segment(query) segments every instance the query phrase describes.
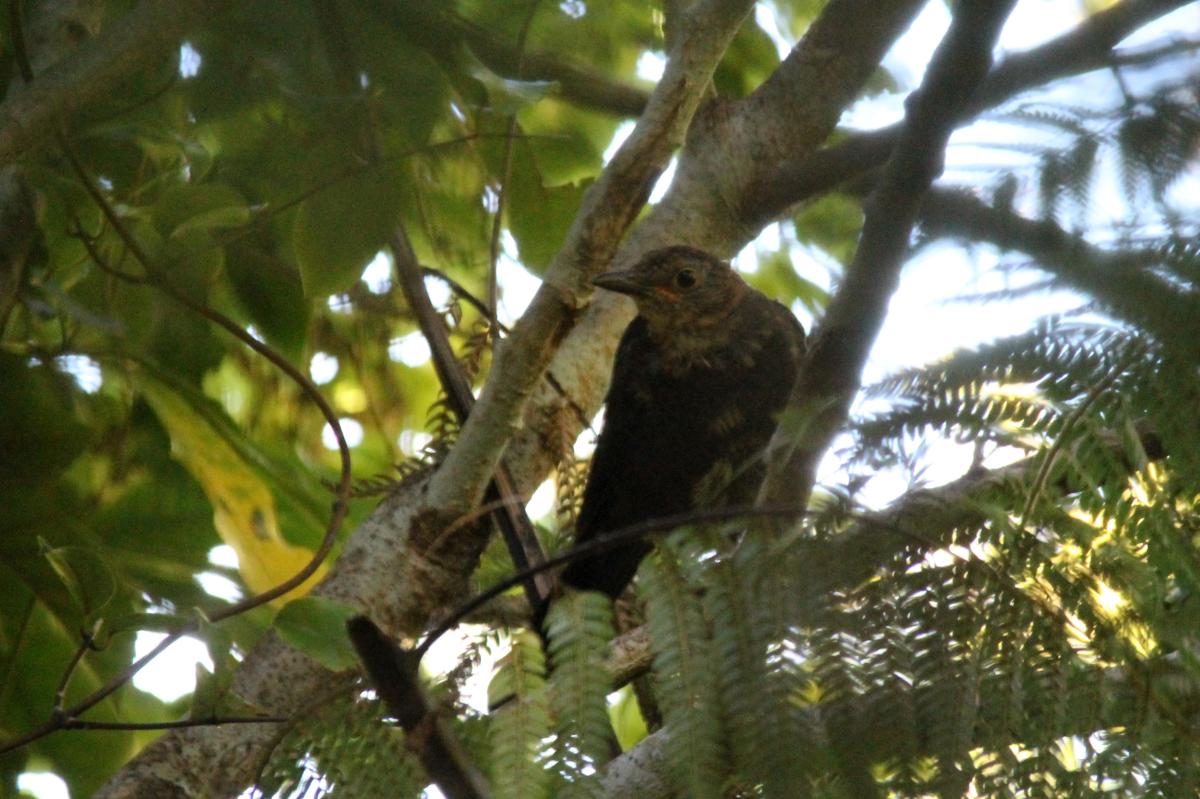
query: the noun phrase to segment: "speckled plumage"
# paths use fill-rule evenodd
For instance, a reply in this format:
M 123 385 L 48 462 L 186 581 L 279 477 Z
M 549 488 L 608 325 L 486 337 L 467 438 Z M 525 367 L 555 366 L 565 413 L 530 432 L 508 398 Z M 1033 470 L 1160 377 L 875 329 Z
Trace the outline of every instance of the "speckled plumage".
M 804 345 L 804 329 L 786 308 L 750 287 L 727 264 L 695 248 L 676 246 L 648 253 L 633 269 L 600 276 L 595 284 L 633 296 L 640 310 L 619 344 L 603 423 L 576 528 L 577 543 L 645 521 L 698 508 L 752 502 L 763 473 L 761 456 L 795 380 Z M 642 540 L 573 563 L 562 574 L 562 582 L 576 589 L 600 590 L 615 598 L 628 585 L 651 544 Z

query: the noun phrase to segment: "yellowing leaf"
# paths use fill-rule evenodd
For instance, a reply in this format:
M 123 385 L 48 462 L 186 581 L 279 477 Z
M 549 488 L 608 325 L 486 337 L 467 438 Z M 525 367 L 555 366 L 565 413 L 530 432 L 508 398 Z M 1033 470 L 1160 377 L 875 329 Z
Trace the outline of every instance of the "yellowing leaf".
M 274 498 L 267 485 L 215 428 L 180 395 L 156 381 L 143 377 L 137 380 L 138 387 L 170 435 L 173 455 L 202 486 L 214 510 L 214 524 L 221 539 L 237 552 L 242 579 L 253 592 L 261 592 L 283 582 L 299 571 L 312 557 L 312 552 L 286 542 L 279 531 Z M 323 568 L 298 588 L 275 601 L 281 604 L 307 592 L 323 576 Z

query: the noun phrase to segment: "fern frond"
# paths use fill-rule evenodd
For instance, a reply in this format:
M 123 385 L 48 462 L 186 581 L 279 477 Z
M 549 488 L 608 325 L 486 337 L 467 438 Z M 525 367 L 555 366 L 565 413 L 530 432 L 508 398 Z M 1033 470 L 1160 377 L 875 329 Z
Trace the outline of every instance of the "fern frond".
M 538 637 L 526 630 L 513 633 L 510 652 L 499 665 L 500 670 L 491 688 L 514 698 L 498 710 L 491 726 L 492 756 L 490 762 L 492 774 L 490 782 L 496 799 L 537 799 L 548 796 L 548 773 L 544 767 L 543 742 L 552 732 L 545 680 L 545 660 Z
M 553 667 L 550 684 L 558 714 L 559 728 L 555 745 L 554 764 L 561 777 L 568 783 L 565 795 L 575 797 L 592 797 L 600 794 L 599 771 L 608 758 L 612 736 L 606 701 L 609 686 L 607 673 L 603 665 L 613 630 L 611 601 L 605 595 L 595 592 L 575 592 L 553 602 L 546 621 L 550 656 Z
M 724 757 L 719 710 L 719 690 L 706 623 L 684 572 L 683 558 L 676 549 L 687 541 L 678 533 L 669 537 L 644 563 L 640 572 L 647 596 L 647 622 L 654 652 L 655 682 L 665 721 L 669 728 L 668 750 L 673 782 L 684 795 L 700 799 L 721 797 L 725 774 L 721 767 Z

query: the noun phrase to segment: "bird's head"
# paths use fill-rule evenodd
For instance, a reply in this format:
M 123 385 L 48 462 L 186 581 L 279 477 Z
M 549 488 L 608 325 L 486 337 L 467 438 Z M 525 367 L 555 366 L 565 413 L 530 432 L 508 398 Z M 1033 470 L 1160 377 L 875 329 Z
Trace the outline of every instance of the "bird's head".
M 604 273 L 593 279 L 593 285 L 630 296 L 636 302 L 639 314 L 646 319 L 652 330 L 664 332 L 683 329 L 694 331 L 715 326 L 725 319 L 741 299 L 747 288 L 743 280 L 728 264 L 705 252 L 688 246 L 678 245 L 651 251 L 643 256 L 631 269 Z

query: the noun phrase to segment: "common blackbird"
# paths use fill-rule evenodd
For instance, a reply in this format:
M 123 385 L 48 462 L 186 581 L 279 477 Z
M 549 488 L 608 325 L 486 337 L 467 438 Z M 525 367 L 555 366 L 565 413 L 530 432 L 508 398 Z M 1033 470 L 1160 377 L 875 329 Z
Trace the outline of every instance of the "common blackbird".
M 606 403 L 605 421 L 596 446 L 576 528 L 577 544 L 638 523 L 698 508 L 752 503 L 764 472 L 762 452 L 772 434 L 795 379 L 804 346 L 804 330 L 788 309 L 747 285 L 728 264 L 700 250 L 685 246 L 672 246 L 647 253 L 632 269 L 605 273 L 592 280 L 595 285 L 633 297 L 639 312 L 620 340 Z M 562 583 L 577 589 L 601 591 L 615 599 L 630 582 L 651 545 L 642 539 L 575 561 L 562 573 Z

